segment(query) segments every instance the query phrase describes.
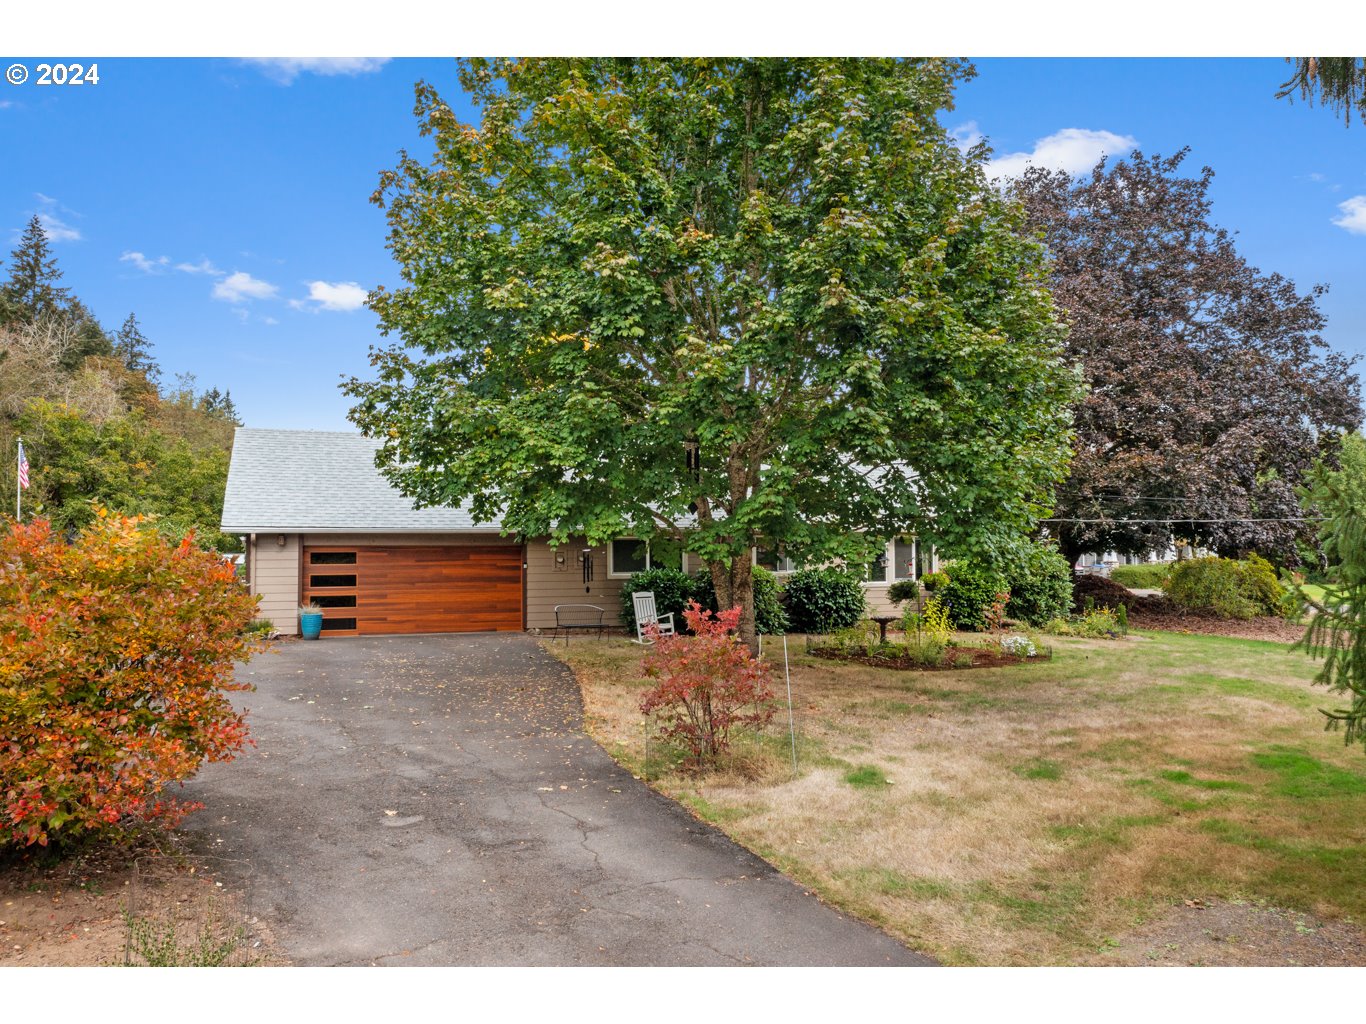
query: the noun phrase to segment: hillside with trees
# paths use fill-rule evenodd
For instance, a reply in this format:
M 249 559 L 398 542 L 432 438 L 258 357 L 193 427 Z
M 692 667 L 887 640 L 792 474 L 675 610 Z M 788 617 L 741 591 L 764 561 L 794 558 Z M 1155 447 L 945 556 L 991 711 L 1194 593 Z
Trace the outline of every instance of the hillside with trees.
M 30 467 L 30 487 L 23 492 L 23 519 L 48 518 L 56 529 L 69 531 L 89 524 L 97 504 L 121 513 L 155 515 L 162 530 L 179 537 L 193 529 L 202 544 L 228 550 L 236 539 L 217 533 L 234 426 L 239 424 L 231 396 L 214 388 L 200 392 L 192 375 L 181 375 L 166 386 L 149 341 L 133 312 L 111 333 L 67 285 L 38 218 L 32 218 L 0 272 L 0 489 L 0 516 L 13 519 L 17 472 L 16 439 L 22 435 Z

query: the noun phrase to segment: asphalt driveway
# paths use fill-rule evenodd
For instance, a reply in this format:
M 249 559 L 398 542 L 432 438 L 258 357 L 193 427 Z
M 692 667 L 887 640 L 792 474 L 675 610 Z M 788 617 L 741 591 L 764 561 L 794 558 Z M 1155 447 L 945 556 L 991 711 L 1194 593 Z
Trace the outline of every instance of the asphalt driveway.
M 230 765 L 210 765 L 186 787 L 186 795 L 207 805 L 184 826 L 249 879 L 254 910 L 267 918 L 286 955 L 299 964 L 554 965 L 920 965 L 930 963 L 882 933 L 831 910 L 756 857 L 631 777 L 582 732 L 579 692 L 569 670 L 520 633 L 343 639 L 281 644 L 238 671 L 258 689 L 243 696 L 256 746 Z

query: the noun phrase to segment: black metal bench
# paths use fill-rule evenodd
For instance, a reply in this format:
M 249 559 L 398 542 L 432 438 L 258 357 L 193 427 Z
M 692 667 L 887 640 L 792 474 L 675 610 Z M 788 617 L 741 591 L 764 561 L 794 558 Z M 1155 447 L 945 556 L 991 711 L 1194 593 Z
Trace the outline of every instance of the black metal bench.
M 563 634 L 567 646 L 572 632 L 595 630 L 600 638 L 605 627 L 604 620 L 605 610 L 598 606 L 587 604 L 564 604 L 553 607 L 556 620 L 555 637 Z

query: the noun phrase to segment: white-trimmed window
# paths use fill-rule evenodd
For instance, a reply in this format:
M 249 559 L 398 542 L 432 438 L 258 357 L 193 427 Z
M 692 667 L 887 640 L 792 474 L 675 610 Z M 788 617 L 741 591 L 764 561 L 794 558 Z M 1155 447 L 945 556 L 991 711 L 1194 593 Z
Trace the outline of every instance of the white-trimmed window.
M 759 546 L 753 549 L 753 564 L 778 574 L 794 572 L 797 567 L 792 559 L 776 550 Z
M 667 568 L 680 569 L 682 564 L 682 551 L 674 551 L 671 556 L 653 551 L 648 542 L 635 538 L 617 538 L 608 545 L 609 562 L 607 575 L 611 578 L 626 578 L 635 573 L 654 568 Z
M 864 583 L 872 585 L 880 585 L 902 580 L 916 579 L 919 575 L 919 552 L 915 537 L 901 536 L 887 542 L 873 560 L 864 566 L 863 573 Z

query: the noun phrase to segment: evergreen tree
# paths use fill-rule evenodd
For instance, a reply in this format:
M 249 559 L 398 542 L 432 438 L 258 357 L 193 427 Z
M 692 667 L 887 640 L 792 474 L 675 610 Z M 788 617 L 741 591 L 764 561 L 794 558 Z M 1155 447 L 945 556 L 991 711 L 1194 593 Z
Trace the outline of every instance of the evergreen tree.
M 1329 564 L 1329 581 L 1317 600 L 1301 586 L 1298 590 L 1299 599 L 1313 611 L 1306 634 L 1296 647 L 1325 662 L 1313 681 L 1341 694 L 1350 706 L 1322 711 L 1331 730 L 1345 725 L 1345 742 L 1366 741 L 1366 440 L 1357 432 L 1343 437 L 1339 470 L 1322 463 L 1314 470 L 1308 494 L 1312 504 L 1326 515 L 1320 533 L 1324 554 Z
M 60 311 L 70 300 L 69 289 L 58 287 L 57 283 L 63 276 L 58 266 L 39 218 L 35 215 L 31 218 L 11 256 L 9 278 L 0 290 L 0 306 L 4 306 L 10 320 L 34 321 L 42 316 Z
M 229 390 L 225 390 L 223 394 L 222 404 L 220 412 L 220 417 L 236 426 L 244 425 L 237 412 Z
M 142 333 L 134 313 L 130 312 L 114 338 L 113 353 L 129 371 L 143 374 L 151 383 L 156 384 L 160 376 L 160 368 L 151 354 L 151 343 Z
M 93 313 L 80 299 L 72 297 L 67 304 L 65 314 L 75 325 L 73 346 L 69 351 L 64 363 L 67 369 L 76 371 L 87 356 L 109 356 L 113 354 L 114 344 Z
M 1299 57 L 1286 59 L 1295 67 L 1294 75 L 1281 86 L 1276 98 L 1293 98 L 1296 93 L 1311 104 L 1317 100 L 1336 112 L 1343 113 L 1345 123 L 1351 124 L 1353 110 L 1357 111 L 1366 124 L 1366 57 Z

